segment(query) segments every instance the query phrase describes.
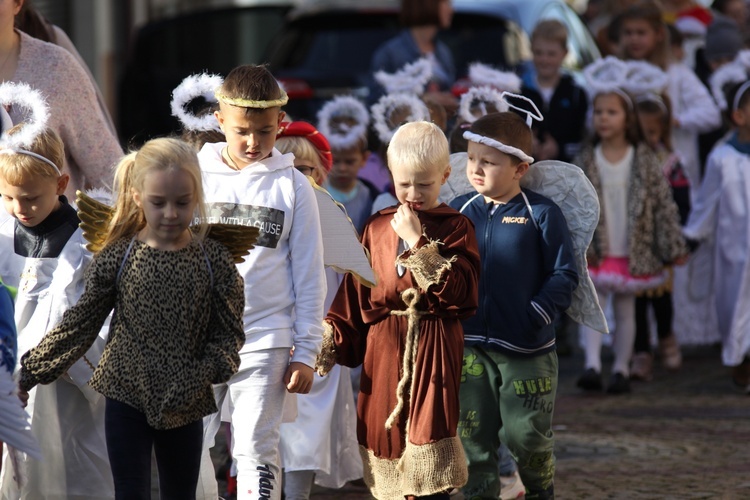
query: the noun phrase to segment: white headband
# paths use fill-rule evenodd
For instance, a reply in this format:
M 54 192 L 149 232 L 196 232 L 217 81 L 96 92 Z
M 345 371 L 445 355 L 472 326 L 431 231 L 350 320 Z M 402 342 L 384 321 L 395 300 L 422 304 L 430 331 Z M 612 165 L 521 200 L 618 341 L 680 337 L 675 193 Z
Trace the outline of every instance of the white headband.
M 504 153 L 518 157 L 521 160 L 530 164 L 534 162 L 534 158 L 528 155 L 518 148 L 510 146 L 491 138 L 474 133 L 466 130 L 463 134 L 464 139 L 491 147 L 495 148 Z
M 665 114 L 669 115 L 669 112 L 664 101 L 660 95 L 652 93 L 648 93 L 640 95 L 635 99 L 637 103 L 651 102 L 657 105 L 661 111 Z
M 501 96 L 509 107 L 524 113 L 526 114 L 526 124 L 530 129 L 534 120 L 540 121 L 544 120 L 543 116 L 538 108 L 531 99 L 525 96 L 506 91 L 503 91 Z M 533 109 L 533 111 L 523 108 L 514 105 L 507 100 L 506 96 L 508 96 L 522 100 L 530 104 Z
M 366 107 L 356 98 L 352 96 L 337 96 L 322 107 L 317 115 L 318 124 L 317 128 L 327 139 L 332 149 L 347 149 L 355 146 L 360 141 L 367 138 L 367 130 L 370 120 L 370 116 Z M 350 118 L 354 122 L 351 126 L 342 122 L 334 126 L 332 122 L 334 118 Z
M 214 131 L 221 132 L 218 122 L 212 112 L 199 117 L 189 112 L 185 108 L 188 103 L 201 96 L 209 103 L 216 103 L 215 91 L 222 85 L 223 79 L 220 75 L 204 74 L 191 75 L 185 78 L 173 91 L 171 105 L 172 115 L 179 119 L 185 129 L 195 131 Z
M 733 101 L 732 111 L 737 110 L 739 106 L 739 102 L 744 94 L 750 87 L 750 80 L 743 83 L 739 88 L 735 94 Z
M 0 149 L 0 154 L 8 155 L 15 154 L 21 154 L 33 157 L 44 162 L 53 167 L 59 177 L 62 174 L 59 168 L 50 160 L 43 156 L 33 152 L 23 149 L 14 149 L 8 148 L 6 149 Z
M 58 175 L 62 175 L 60 168 L 53 162 L 43 156 L 28 150 L 38 136 L 46 129 L 46 125 L 49 115 L 49 109 L 45 100 L 41 93 L 24 83 L 6 82 L 0 84 L 0 106 L 15 105 L 28 111 L 28 117 L 20 128 L 12 135 L 4 133 L 0 142 L 0 154 L 22 154 L 33 157 L 42 161 L 53 167 Z

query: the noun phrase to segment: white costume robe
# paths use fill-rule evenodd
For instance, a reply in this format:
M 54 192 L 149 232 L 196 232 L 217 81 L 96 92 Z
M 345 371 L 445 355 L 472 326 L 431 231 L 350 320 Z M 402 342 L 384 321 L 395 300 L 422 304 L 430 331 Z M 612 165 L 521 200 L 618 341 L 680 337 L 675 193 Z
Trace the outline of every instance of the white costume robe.
M 737 366 L 750 351 L 750 264 L 748 254 L 750 239 L 750 157 L 728 144 L 722 144 L 714 149 L 709 157 L 703 181 L 695 199 L 684 233 L 689 238 L 701 241 L 713 241 L 713 287 L 719 331 L 723 345 L 722 360 L 726 366 Z
M 20 464 L 27 479 L 20 492 L 14 480 L 10 462 L 5 455 L 0 480 L 0 499 L 88 500 L 114 498 L 114 491 L 104 434 L 104 398 L 89 387 L 87 383 L 98 363 L 105 342 L 101 335 L 90 350 L 63 377 L 48 385 L 40 385 L 31 390 L 27 410 L 31 416 L 32 429 L 42 449 L 43 462 L 26 457 Z M 75 229 L 57 258 L 36 258 L 20 256 L 14 252 L 14 236 L 15 220 L 4 213 L 0 218 L 0 273 L 7 284 L 19 287 L 15 308 L 15 319 L 18 332 L 18 359 L 38 342 L 62 317 L 63 313 L 79 299 L 84 287 L 83 277 L 84 271 L 91 258 L 80 229 Z

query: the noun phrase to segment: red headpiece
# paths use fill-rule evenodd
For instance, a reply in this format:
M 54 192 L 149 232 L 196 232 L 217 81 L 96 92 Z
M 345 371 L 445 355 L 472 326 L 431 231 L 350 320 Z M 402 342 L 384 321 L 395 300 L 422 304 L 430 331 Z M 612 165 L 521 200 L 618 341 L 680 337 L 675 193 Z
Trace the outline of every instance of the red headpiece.
M 277 139 L 283 137 L 304 137 L 312 143 L 320 153 L 323 162 L 323 166 L 327 172 L 331 170 L 333 159 L 329 143 L 325 136 L 318 131 L 314 126 L 306 122 L 300 121 L 282 122 L 277 135 Z

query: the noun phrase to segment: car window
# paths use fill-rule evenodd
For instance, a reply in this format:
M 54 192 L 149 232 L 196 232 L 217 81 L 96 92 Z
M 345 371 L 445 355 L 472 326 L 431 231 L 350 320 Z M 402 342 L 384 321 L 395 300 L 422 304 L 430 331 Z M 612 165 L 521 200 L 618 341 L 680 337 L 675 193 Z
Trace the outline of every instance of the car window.
M 289 7 L 255 7 L 235 9 L 219 9 L 190 14 L 149 24 L 135 32 L 131 51 L 120 82 L 118 96 L 118 131 L 123 142 L 137 145 L 152 137 L 170 134 L 180 129 L 177 120 L 171 116 L 170 105 L 172 90 L 189 74 L 206 72 L 226 75 L 233 67 L 243 64 L 262 62 L 269 42 L 282 25 Z

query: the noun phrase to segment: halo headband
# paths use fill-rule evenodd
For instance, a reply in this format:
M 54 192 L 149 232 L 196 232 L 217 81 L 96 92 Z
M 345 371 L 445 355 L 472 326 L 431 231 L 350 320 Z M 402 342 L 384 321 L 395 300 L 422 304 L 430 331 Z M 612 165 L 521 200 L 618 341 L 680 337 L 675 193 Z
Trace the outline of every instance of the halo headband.
M 530 129 L 534 120 L 541 122 L 544 118 L 537 106 L 536 106 L 532 100 L 525 96 L 506 91 L 503 91 L 501 96 L 509 107 L 522 112 L 526 114 L 526 124 Z M 533 109 L 533 111 L 513 105 L 512 103 L 507 100 L 506 96 L 516 98 L 524 101 L 530 104 Z
M 38 154 L 28 150 L 37 138 L 46 128 L 47 121 L 49 117 L 49 109 L 42 94 L 25 83 L 5 82 L 0 85 L 0 106 L 14 105 L 28 111 L 28 117 L 12 136 L 5 132 L 0 140 L 0 154 L 22 154 L 33 157 L 42 161 L 53 167 L 58 176 L 62 175 L 60 168 L 52 161 Z
M 0 154 L 6 155 L 19 154 L 30 156 L 42 161 L 48 164 L 54 169 L 58 176 L 62 176 L 62 173 L 58 167 L 52 161 L 41 155 L 24 149 L 0 149 Z
M 404 120 L 404 122 L 422 121 L 430 121 L 430 115 L 429 110 L 422 100 L 418 96 L 402 93 L 395 94 L 387 94 L 381 97 L 371 108 L 371 112 L 373 119 L 373 127 L 376 131 L 380 140 L 384 143 L 389 143 L 396 131 L 402 123 L 397 123 L 391 128 L 388 123 L 393 113 L 400 109 L 408 109 L 409 114 Z
M 487 104 L 493 105 L 498 113 L 507 111 L 509 107 L 507 101 L 504 100 L 501 92 L 490 86 L 481 86 L 471 88 L 461 96 L 458 115 L 464 120 L 469 123 L 476 121 L 479 117 L 487 114 Z M 480 116 L 476 116 L 472 111 L 472 103 L 476 102 L 480 112 Z
M 495 148 L 504 153 L 517 157 L 523 161 L 530 164 L 534 162 L 534 158 L 528 155 L 517 147 L 510 146 L 491 138 L 474 133 L 466 130 L 463 134 L 464 139 L 491 147 Z
M 664 114 L 669 114 L 669 112 L 664 101 L 660 95 L 652 93 L 646 93 L 636 97 L 636 103 L 641 103 L 650 102 L 656 104 L 659 108 Z
M 733 101 L 732 111 L 736 111 L 739 107 L 739 103 L 742 97 L 747 91 L 750 87 L 750 80 L 747 80 L 741 85 L 735 94 Z
M 173 90 L 171 106 L 172 115 L 176 117 L 182 124 L 185 129 L 196 131 L 216 131 L 221 132 L 218 122 L 212 112 L 200 117 L 188 112 L 185 108 L 188 103 L 201 96 L 209 103 L 216 103 L 215 91 L 220 87 L 223 82 L 222 76 L 205 74 L 191 75 L 187 77 Z
M 232 98 L 225 95 L 217 90 L 214 95 L 220 101 L 226 104 L 244 108 L 265 109 L 286 105 L 288 101 L 288 96 L 283 88 L 279 87 L 280 92 L 281 94 L 279 98 L 274 100 L 252 100 L 241 98 Z
M 367 127 L 370 121 L 370 115 L 364 104 L 354 97 L 350 96 L 337 96 L 322 107 L 317 115 L 318 129 L 328 140 L 332 148 L 339 150 L 347 149 L 355 146 L 363 139 L 367 139 Z M 346 117 L 355 123 L 349 124 L 341 122 L 334 125 L 334 119 L 341 119 Z

